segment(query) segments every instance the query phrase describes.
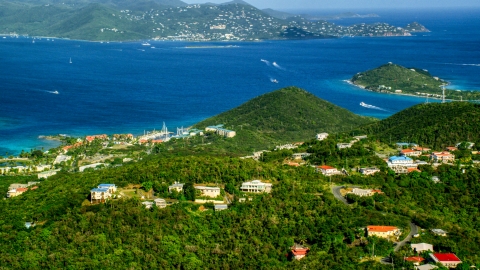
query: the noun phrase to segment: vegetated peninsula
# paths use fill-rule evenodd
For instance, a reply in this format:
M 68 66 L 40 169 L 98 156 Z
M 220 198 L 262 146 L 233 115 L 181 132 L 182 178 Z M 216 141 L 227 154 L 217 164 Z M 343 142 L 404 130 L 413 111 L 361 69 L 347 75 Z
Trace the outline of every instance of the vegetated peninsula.
M 155 39 L 156 40 L 207 41 L 240 41 L 331 38 L 347 36 L 364 36 L 368 37 L 385 36 L 411 36 L 410 30 L 384 23 L 368 24 L 358 24 L 350 26 L 342 26 L 323 20 L 308 19 L 302 16 L 295 16 L 282 19 L 271 15 L 243 1 L 236 0 L 222 4 L 187 4 L 179 0 L 129 1 L 71 0 L 60 3 L 55 1 L 46 0 L 38 1 L 19 0 L 0 3 L 1 14 L 0 19 L 0 34 L 14 35 L 45 36 L 96 41 L 118 41 Z
M 276 144 L 303 141 L 314 136 L 320 132 L 344 132 L 375 121 L 375 119 L 357 115 L 345 109 L 323 100 L 304 90 L 296 87 L 286 87 L 254 98 L 236 108 L 207 119 L 193 126 L 202 129 L 208 126 L 223 124 L 225 128 L 235 130 L 238 135 L 233 139 L 242 149 L 263 149 Z
M 351 78 L 350 82 L 359 87 L 372 91 L 382 93 L 405 94 L 423 97 L 442 98 L 442 86 L 448 85 L 448 82 L 438 77 L 432 76 L 427 70 L 416 68 L 408 68 L 392 63 L 388 63 L 374 69 L 358 73 Z M 445 89 L 445 99 L 456 100 L 476 100 L 480 99 L 480 92 L 476 91 L 465 91 Z

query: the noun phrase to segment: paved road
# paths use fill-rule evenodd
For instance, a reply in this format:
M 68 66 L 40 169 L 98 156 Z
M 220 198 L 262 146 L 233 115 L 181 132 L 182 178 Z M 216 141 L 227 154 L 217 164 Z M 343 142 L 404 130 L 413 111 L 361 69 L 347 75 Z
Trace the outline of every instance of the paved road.
M 412 239 L 413 235 L 417 234 L 418 232 L 418 226 L 411 222 L 410 223 L 410 232 L 404 240 L 400 242 L 398 242 L 394 250 L 395 252 L 399 251 L 401 247 L 402 247 L 408 242 Z
M 343 186 L 333 186 L 331 189 L 332 192 L 335 198 L 340 201 L 347 205 L 348 205 L 348 203 L 346 199 L 341 195 L 340 190 L 341 188 L 342 190 Z

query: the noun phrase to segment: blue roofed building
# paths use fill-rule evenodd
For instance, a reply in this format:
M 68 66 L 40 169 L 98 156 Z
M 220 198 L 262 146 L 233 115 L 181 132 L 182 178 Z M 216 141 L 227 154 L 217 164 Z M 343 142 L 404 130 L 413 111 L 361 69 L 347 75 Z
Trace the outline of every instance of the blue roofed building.
M 107 199 L 110 199 L 117 189 L 115 184 L 101 184 L 96 188 L 91 189 L 91 202 L 92 204 L 97 203 L 105 203 Z
M 230 138 L 236 136 L 236 132 L 231 130 L 225 129 L 224 130 L 223 125 L 219 124 L 221 125 L 209 126 L 208 125 L 205 129 L 206 132 L 214 132 L 221 136 L 227 137 Z

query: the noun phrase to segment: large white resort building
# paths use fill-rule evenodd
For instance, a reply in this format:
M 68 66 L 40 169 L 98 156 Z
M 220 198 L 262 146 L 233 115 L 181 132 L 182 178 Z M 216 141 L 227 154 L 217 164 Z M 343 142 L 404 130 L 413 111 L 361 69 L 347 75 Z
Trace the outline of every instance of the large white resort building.
M 270 193 L 272 188 L 272 184 L 270 183 L 264 183 L 260 180 L 252 180 L 254 181 L 246 182 L 242 183 L 242 187 L 241 185 L 240 190 L 244 192 L 259 193 L 263 192 Z
M 225 129 L 224 130 L 223 125 L 217 125 L 215 126 L 209 126 L 205 128 L 205 131 L 208 132 L 214 132 L 221 136 L 227 137 L 230 138 L 236 136 L 236 132 L 231 130 Z

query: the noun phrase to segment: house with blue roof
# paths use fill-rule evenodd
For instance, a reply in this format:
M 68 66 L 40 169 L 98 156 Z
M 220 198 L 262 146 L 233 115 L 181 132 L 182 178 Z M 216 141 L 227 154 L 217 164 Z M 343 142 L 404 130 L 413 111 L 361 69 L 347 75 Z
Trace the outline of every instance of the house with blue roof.
M 115 184 L 101 184 L 96 188 L 91 189 L 91 202 L 92 204 L 97 203 L 105 203 L 108 198 L 109 200 L 112 196 L 117 190 L 117 188 Z
M 396 166 L 413 166 L 414 164 L 413 160 L 410 158 L 406 156 L 393 156 L 389 158 L 387 163 L 389 167 Z

